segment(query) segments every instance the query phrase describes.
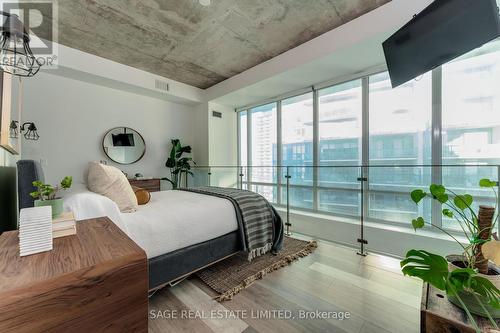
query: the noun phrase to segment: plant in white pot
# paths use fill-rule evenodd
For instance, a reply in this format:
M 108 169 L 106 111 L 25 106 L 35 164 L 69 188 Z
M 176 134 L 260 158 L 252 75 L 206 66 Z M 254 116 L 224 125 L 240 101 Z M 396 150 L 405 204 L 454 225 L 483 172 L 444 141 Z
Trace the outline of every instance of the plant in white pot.
M 479 333 L 479 329 L 471 313 L 487 317 L 494 327 L 498 329 L 495 319 L 500 317 L 500 270 L 498 264 L 498 243 L 493 232 L 498 221 L 498 213 L 495 218 L 496 207 L 481 206 L 477 215 L 472 206 L 474 199 L 470 194 L 459 194 L 441 185 L 432 184 L 429 188 L 431 198 L 442 204 L 442 212 L 443 216 L 454 219 L 459 226 L 467 240 L 467 244 L 463 244 L 456 237 L 446 230 L 432 223 L 426 222 L 422 216 L 412 220 L 412 225 L 415 230 L 423 228 L 426 224 L 441 231 L 458 243 L 463 250 L 461 254 L 444 257 L 421 250 L 411 250 L 406 254 L 406 258 L 401 262 L 402 272 L 406 275 L 415 276 L 445 292 L 452 303 L 464 309 L 472 324 Z M 421 189 L 417 189 L 411 192 L 411 198 L 417 205 L 429 194 Z M 498 199 L 495 189 L 496 183 L 488 179 L 482 179 L 479 184 L 482 188 L 492 188 L 496 203 Z
M 35 199 L 36 199 L 34 203 L 36 207 L 45 206 L 52 206 L 52 217 L 54 218 L 59 216 L 63 211 L 63 202 L 62 198 L 56 196 L 61 189 L 65 190 L 71 187 L 72 183 L 72 177 L 66 175 L 60 183 L 60 185 L 53 186 L 49 184 L 45 184 L 40 181 L 35 181 L 32 183 L 35 188 L 36 186 L 36 191 L 29 193 Z

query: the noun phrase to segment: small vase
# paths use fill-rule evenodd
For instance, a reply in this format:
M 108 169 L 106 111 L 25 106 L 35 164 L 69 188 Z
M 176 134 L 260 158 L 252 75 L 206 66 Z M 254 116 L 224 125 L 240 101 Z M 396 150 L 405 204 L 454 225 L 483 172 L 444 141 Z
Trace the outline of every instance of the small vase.
M 60 216 L 63 211 L 63 199 L 59 198 L 60 199 L 46 200 L 35 200 L 34 204 L 36 208 L 37 207 L 46 206 L 51 206 L 52 208 L 52 218 L 55 218 Z

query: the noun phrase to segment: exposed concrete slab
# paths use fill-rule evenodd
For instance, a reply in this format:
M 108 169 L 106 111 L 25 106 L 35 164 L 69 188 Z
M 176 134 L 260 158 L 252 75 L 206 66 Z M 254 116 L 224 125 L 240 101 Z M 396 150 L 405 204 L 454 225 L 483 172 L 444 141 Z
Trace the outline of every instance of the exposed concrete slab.
M 197 0 L 99 0 L 63 1 L 59 0 L 59 43 L 86 52 L 201 88 L 206 88 L 244 71 L 341 25 L 375 8 L 391 0 L 212 0 L 212 5 L 205 7 L 200 5 Z

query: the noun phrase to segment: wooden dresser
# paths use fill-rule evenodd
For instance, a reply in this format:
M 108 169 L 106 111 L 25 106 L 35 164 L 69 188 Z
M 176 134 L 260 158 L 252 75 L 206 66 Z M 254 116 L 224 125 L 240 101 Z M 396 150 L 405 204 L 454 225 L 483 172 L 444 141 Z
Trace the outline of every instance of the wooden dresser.
M 129 179 L 130 184 L 133 186 L 139 187 L 147 190 L 150 192 L 156 192 L 160 191 L 160 179 L 158 178 L 153 178 L 155 179 L 139 180 L 133 179 Z
M 25 257 L 19 257 L 18 234 L 17 230 L 0 234 L 0 332 L 148 332 L 148 265 L 145 252 L 107 218 L 101 218 L 77 222 L 77 235 L 54 239 L 54 250 Z

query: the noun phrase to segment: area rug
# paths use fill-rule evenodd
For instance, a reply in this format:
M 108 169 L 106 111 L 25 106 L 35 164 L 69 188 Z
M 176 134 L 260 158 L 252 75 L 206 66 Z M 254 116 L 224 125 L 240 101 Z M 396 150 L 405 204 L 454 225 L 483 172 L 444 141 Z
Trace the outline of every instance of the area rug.
M 248 287 L 254 282 L 262 278 L 267 274 L 286 266 L 295 261 L 312 253 L 318 245 L 315 241 L 303 241 L 285 236 L 282 250 L 276 255 L 269 253 L 254 259 L 250 262 L 247 260 L 248 256 L 246 253 L 237 254 L 196 273 L 197 276 L 207 285 L 219 294 L 215 299 L 220 302 L 231 299 L 242 290 Z

